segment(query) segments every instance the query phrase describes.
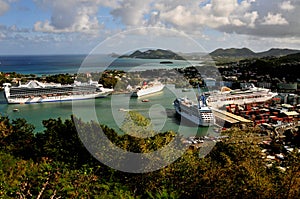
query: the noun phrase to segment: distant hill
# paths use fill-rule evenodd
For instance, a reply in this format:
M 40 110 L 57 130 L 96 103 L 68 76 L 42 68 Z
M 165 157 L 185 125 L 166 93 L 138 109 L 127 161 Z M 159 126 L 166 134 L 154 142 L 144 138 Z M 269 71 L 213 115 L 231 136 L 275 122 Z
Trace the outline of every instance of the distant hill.
M 235 48 L 226 49 L 222 49 L 220 48 L 210 53 L 210 56 L 215 57 L 254 57 L 256 53 L 247 48 L 243 48 L 239 49 Z
M 136 51 L 129 55 L 123 55 L 119 57 L 121 58 L 131 58 L 148 59 L 168 59 L 179 60 L 183 60 L 185 59 L 181 56 L 169 50 L 155 49 L 157 50 L 148 50 L 143 52 L 139 50 Z
M 300 53 L 300 51 L 299 50 L 287 49 L 283 49 L 273 48 L 269 50 L 264 52 L 257 53 L 255 54 L 259 57 L 267 57 L 271 56 L 278 57 L 284 56 L 292 54 Z
M 274 59 L 276 62 L 281 64 L 286 63 L 294 64 L 296 63 L 300 63 L 300 52 L 298 53 L 291 54 L 284 56 L 282 56 L 278 58 L 274 58 Z
M 232 61 L 238 61 L 244 59 L 252 58 L 275 57 L 280 57 L 292 54 L 300 53 L 300 50 L 287 49 L 283 49 L 273 48 L 267 51 L 261 52 L 254 52 L 247 48 L 236 48 L 224 49 L 220 48 L 208 54 L 212 58 L 217 61 L 225 62 Z M 203 58 L 208 58 L 204 53 L 175 53 L 170 50 L 156 49 L 152 49 L 144 51 L 139 50 L 135 51 L 131 54 L 118 56 L 118 55 L 113 53 L 110 55 L 114 57 L 125 58 L 129 58 L 150 59 L 167 59 L 174 60 L 197 59 L 199 60 Z
M 229 49 L 218 49 L 210 53 L 210 56 L 215 57 L 229 57 L 238 58 L 236 57 L 243 58 L 249 58 L 253 57 L 257 58 L 266 57 L 279 57 L 291 54 L 300 53 L 300 50 L 284 49 L 273 48 L 267 51 L 263 52 L 256 53 L 247 48 L 240 48 L 242 49 L 235 48 L 231 48 Z

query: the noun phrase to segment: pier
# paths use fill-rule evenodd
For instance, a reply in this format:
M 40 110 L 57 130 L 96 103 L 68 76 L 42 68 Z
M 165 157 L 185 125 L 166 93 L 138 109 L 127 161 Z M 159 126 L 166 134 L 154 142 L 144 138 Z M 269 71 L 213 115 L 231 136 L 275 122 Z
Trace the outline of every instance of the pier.
M 254 123 L 250 120 L 246 119 L 242 117 L 226 111 L 220 110 L 215 108 L 211 108 L 215 117 L 216 122 L 215 123 L 217 126 L 222 127 L 228 128 L 231 127 L 242 127 L 246 125 L 247 126 L 252 126 L 253 124 Z

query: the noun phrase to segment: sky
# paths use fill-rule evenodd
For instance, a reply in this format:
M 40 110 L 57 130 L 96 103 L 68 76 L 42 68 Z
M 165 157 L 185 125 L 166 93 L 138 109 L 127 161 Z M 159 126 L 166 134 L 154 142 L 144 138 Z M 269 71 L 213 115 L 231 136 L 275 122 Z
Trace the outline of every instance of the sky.
M 194 52 L 203 51 L 210 52 L 218 48 L 241 48 L 246 47 L 256 52 L 260 52 L 273 48 L 283 48 L 300 49 L 300 0 L 294 0 L 170 0 L 0 0 L 0 55 L 35 54 L 78 54 L 95 52 L 108 53 L 122 53 L 141 48 L 153 47 L 170 49 L 179 52 Z

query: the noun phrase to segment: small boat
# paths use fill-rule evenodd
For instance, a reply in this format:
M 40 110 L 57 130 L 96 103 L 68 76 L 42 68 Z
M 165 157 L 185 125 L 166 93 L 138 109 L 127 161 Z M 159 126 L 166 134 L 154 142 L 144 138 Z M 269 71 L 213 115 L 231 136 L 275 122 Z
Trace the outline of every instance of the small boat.
M 13 112 L 19 112 L 19 109 L 15 108 L 14 110 L 13 108 Z
M 142 102 L 149 102 L 151 100 L 147 99 L 143 99 Z
M 192 90 L 189 88 L 184 88 L 183 87 L 182 92 L 190 92 Z
M 161 61 L 160 64 L 173 64 L 173 62 L 171 61 Z
M 120 108 L 119 111 L 126 112 L 130 111 L 128 109 Z

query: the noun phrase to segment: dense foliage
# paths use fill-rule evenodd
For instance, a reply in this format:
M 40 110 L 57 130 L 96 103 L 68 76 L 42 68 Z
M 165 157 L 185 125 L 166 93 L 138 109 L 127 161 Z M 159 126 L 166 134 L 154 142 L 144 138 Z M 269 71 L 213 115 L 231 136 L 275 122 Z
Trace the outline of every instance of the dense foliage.
M 73 75 L 67 74 L 59 74 L 55 75 L 47 76 L 46 79 L 47 82 L 52 82 L 64 84 L 70 84 L 74 83 Z
M 88 129 L 90 133 L 95 133 L 101 127 L 107 137 L 119 147 L 130 151 L 147 153 L 162 147 L 169 143 L 174 137 L 174 132 L 159 133 L 149 138 L 137 138 L 130 135 L 118 135 L 113 129 L 93 123 L 85 123 L 73 117 L 64 121 L 60 119 L 51 119 L 44 121 L 45 131 L 37 134 L 33 134 L 34 127 L 22 119 L 10 121 L 7 117 L 0 118 L 0 198 L 7 198 L 300 198 L 299 188 L 300 184 L 300 157 L 299 153 L 291 153 L 287 162 L 287 170 L 284 172 L 277 168 L 276 164 L 269 168 L 265 166 L 265 162 L 260 155 L 260 148 L 255 141 L 255 131 L 251 130 L 242 131 L 238 129 L 233 129 L 227 132 L 229 138 L 217 143 L 209 155 L 204 158 L 199 158 L 199 149 L 188 149 L 185 154 L 172 164 L 155 172 L 139 174 L 126 173 L 114 170 L 102 164 L 93 158 L 83 145 L 78 136 L 74 120 L 80 121 L 80 128 Z M 133 113 L 129 116 L 141 125 L 148 125 L 148 121 Z

